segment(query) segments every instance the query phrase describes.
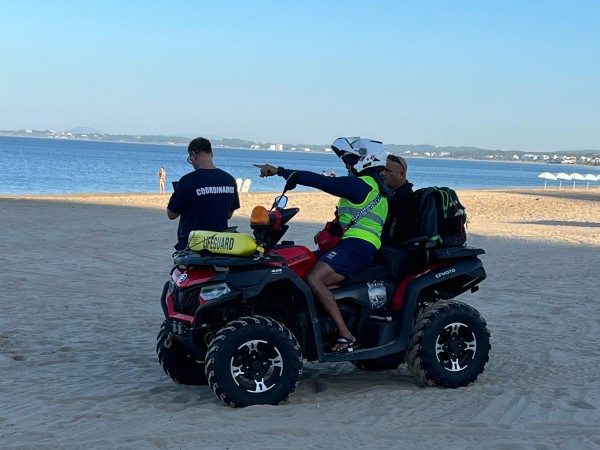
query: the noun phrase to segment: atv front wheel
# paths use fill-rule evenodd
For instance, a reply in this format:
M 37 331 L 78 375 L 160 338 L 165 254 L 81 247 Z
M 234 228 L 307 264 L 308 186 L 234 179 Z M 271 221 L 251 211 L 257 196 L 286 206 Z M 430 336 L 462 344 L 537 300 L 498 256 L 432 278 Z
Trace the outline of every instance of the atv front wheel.
M 440 301 L 427 306 L 417 318 L 406 351 L 406 361 L 409 369 L 419 381 L 426 385 L 444 388 L 456 388 L 466 386 L 475 381 L 482 372 L 489 358 L 490 342 L 490 334 L 486 323 L 477 310 L 461 302 L 455 301 Z
M 300 347 L 294 335 L 282 324 L 270 318 L 259 316 L 247 316 L 230 322 L 215 335 L 209 347 L 206 360 L 206 372 L 209 385 L 217 396 L 226 404 L 233 407 L 242 407 L 259 404 L 279 404 L 288 398 L 295 390 L 302 372 L 302 355 Z
M 205 373 L 204 363 L 197 361 L 194 355 L 189 351 L 179 342 L 172 338 L 169 332 L 163 323 L 158 334 L 157 339 L 156 351 L 158 356 L 159 362 L 166 374 L 170 376 L 176 383 L 187 385 L 206 385 L 207 381 Z

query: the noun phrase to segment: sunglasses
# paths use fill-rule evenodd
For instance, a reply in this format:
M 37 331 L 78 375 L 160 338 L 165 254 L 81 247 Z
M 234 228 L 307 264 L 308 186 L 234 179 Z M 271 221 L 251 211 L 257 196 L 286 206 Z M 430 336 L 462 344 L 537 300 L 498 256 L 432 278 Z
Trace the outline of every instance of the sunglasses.
M 388 157 L 387 158 L 393 162 L 400 164 L 402 168 L 406 171 L 406 168 L 405 163 L 396 156 L 394 155 L 388 155 Z

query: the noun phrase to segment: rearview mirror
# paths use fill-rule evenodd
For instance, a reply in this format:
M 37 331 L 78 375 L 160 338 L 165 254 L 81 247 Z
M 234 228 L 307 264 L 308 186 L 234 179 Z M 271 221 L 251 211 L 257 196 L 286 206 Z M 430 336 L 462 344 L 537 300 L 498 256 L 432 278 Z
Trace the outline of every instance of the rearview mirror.
M 275 197 L 275 200 L 273 204 L 273 208 L 276 209 L 284 209 L 287 204 L 288 199 L 287 196 L 283 195 Z

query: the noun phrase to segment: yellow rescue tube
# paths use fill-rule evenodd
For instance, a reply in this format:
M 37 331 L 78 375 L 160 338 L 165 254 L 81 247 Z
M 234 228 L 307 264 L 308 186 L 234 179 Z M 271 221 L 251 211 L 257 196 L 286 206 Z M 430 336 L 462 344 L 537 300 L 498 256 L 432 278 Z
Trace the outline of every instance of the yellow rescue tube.
M 215 254 L 246 256 L 253 254 L 257 250 L 257 245 L 255 239 L 249 235 L 241 233 L 218 232 L 201 230 L 195 230 L 190 232 L 188 240 L 188 245 L 191 250 L 196 251 L 207 250 Z

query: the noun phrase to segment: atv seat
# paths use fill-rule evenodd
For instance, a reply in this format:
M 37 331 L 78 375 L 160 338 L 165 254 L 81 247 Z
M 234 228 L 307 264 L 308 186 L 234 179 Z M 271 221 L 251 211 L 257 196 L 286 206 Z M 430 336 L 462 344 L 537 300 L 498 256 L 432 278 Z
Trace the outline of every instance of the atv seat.
M 376 255 L 373 265 L 368 269 L 353 275 L 351 279 L 347 279 L 341 282 L 339 286 L 346 286 L 352 284 L 365 283 L 391 276 L 396 279 L 401 279 L 411 272 L 410 267 L 409 251 L 402 248 L 387 246 L 382 246 Z
M 382 259 L 388 270 L 388 273 L 392 275 L 396 279 L 401 279 L 411 272 L 410 267 L 410 256 L 409 251 L 403 248 L 390 246 L 381 246 L 381 247 L 378 253 L 378 258 Z
M 388 270 L 385 264 L 380 263 L 373 266 L 365 270 L 355 274 L 349 279 L 346 279 L 339 283 L 340 287 L 356 284 L 369 282 L 389 276 Z

